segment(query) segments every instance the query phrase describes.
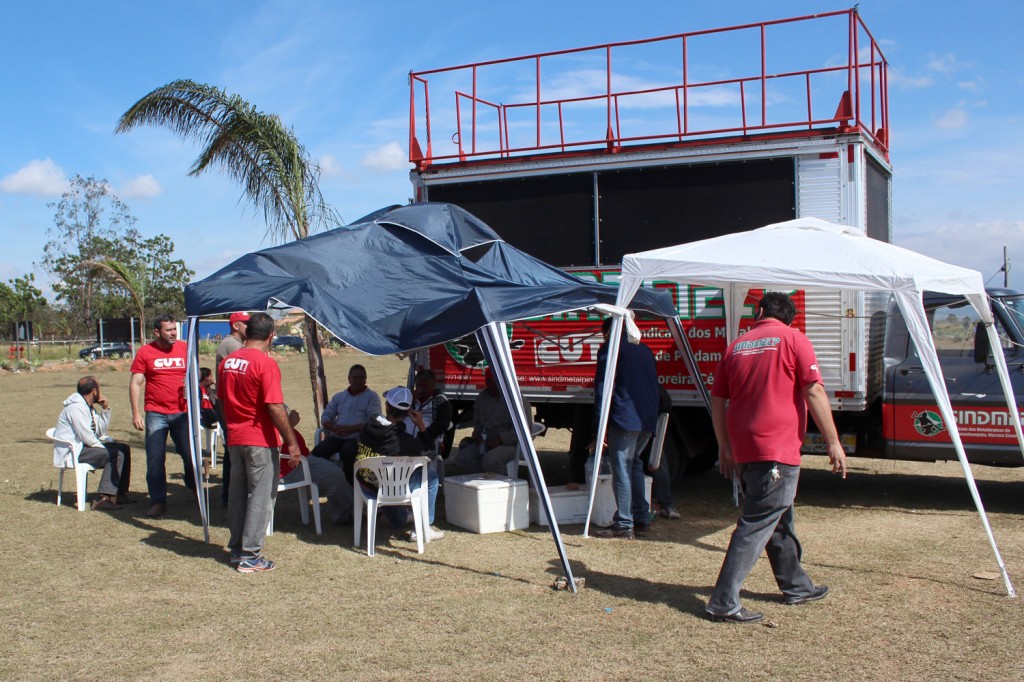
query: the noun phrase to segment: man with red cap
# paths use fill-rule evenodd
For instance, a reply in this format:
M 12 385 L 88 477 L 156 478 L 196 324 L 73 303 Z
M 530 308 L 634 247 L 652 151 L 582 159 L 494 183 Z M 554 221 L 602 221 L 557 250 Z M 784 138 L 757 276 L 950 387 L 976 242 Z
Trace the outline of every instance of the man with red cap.
M 215 375 L 219 370 L 222 362 L 229 355 L 242 348 L 246 339 L 246 326 L 250 317 L 247 312 L 234 312 L 229 317 L 230 333 L 219 344 L 216 353 L 216 364 L 214 369 Z M 231 459 L 228 455 L 223 458 L 222 475 L 222 489 L 221 498 L 224 506 L 228 505 L 231 469 Z M 230 441 L 227 426 L 221 413 L 220 420 L 225 451 L 227 454 Z

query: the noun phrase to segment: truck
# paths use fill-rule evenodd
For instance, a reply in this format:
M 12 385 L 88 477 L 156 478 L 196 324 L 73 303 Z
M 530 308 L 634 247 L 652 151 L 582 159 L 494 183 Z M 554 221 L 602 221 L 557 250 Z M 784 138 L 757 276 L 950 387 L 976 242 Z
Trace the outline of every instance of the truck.
M 622 255 L 733 233 L 808 215 L 859 228 L 884 243 L 892 240 L 892 183 L 886 57 L 856 9 L 840 11 L 411 72 L 409 144 L 414 201 L 453 202 L 481 218 L 510 244 L 585 279 L 616 284 Z M 899 314 L 884 294 L 835 290 L 791 292 L 799 310 L 795 323 L 813 342 L 844 448 L 851 454 L 922 460 L 955 458 Z M 712 467 L 718 455 L 710 419 L 695 382 L 711 383 L 726 340 L 722 294 L 716 288 L 652 281 L 643 284 L 670 292 L 696 357 L 700 378 L 689 374 L 664 324 L 654 319 L 637 320 L 674 405 L 663 453 L 674 477 Z M 573 450 L 584 445 L 577 436 L 592 419 L 600 318 L 586 313 L 569 313 L 510 324 L 509 331 L 519 385 L 536 410 L 536 419 L 553 428 L 573 428 Z M 983 337 L 975 334 L 964 303 L 931 297 L 929 312 L 969 456 L 978 463 L 1022 465 Z M 468 408 L 483 383 L 483 357 L 472 336 L 419 352 L 412 362 L 431 369 L 456 408 Z M 1024 371 L 1019 296 L 1005 289 L 992 297 L 1018 390 Z M 750 327 L 759 291 L 750 291 L 741 331 Z M 810 432 L 804 446 L 807 452 L 823 451 L 820 436 Z

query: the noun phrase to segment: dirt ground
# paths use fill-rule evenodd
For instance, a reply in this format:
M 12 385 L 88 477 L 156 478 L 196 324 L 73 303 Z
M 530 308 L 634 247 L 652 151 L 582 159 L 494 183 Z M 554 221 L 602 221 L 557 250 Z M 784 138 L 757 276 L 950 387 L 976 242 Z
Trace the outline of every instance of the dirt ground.
M 133 493 L 145 496 L 145 461 L 141 435 L 130 426 L 127 361 L 103 362 L 0 375 L 0 387 L 8 403 L 1 414 L 0 581 L 5 587 L 0 612 L 6 635 L 0 643 L 0 679 L 279 679 L 467 679 L 1024 680 L 1022 598 L 1008 599 L 989 544 L 957 464 L 854 460 L 846 482 L 830 476 L 820 458 L 806 458 L 796 514 L 806 567 L 816 581 L 833 587 L 823 602 L 790 608 L 782 605 L 765 558 L 747 580 L 744 605 L 767 614 L 766 625 L 711 624 L 701 617 L 737 515 L 727 482 L 712 473 L 686 478 L 674 492 L 682 521 L 657 520 L 649 537 L 638 541 L 583 539 L 580 525 L 562 529 L 574 573 L 587 583 L 577 596 L 550 588 L 561 571 L 551 534 L 543 527 L 480 536 L 445 523 L 443 496 L 438 502 L 438 524 L 447 535 L 418 556 L 415 545 L 381 527 L 376 558 L 352 548 L 352 528 L 325 524 L 322 537 L 300 521 L 294 492 L 282 493 L 266 551 L 279 565 L 273 573 L 241 576 L 225 565 L 226 509 L 213 505 L 210 545 L 205 543 L 196 507 L 182 484 L 180 459 L 170 454 L 170 512 L 158 520 L 147 519 L 145 501 L 114 512 L 74 511 L 74 481 L 65 481 L 65 506 L 55 507 L 57 474 L 45 434 L 78 377 L 91 372 L 100 378 L 114 411 L 111 434 L 133 446 Z M 1024 470 L 975 467 L 978 487 L 1016 588 L 1024 590 Z M 378 392 L 405 380 L 406 365 L 395 358 L 371 358 L 342 350 L 326 358 L 330 390 L 341 390 L 349 364 L 361 360 Z M 303 413 L 302 431 L 311 440 L 313 424 L 305 355 L 282 356 L 286 399 Z M 550 483 L 560 482 L 568 433 L 556 431 L 538 440 Z M 219 499 L 219 471 L 213 471 L 211 499 Z

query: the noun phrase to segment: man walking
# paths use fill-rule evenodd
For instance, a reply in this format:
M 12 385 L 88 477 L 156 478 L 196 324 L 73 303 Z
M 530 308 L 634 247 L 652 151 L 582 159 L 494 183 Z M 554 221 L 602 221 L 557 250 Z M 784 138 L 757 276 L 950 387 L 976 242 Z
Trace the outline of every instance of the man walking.
M 765 549 L 785 605 L 796 605 L 819 600 L 829 594 L 827 585 L 815 586 L 801 565 L 801 546 L 795 534 L 793 505 L 799 480 L 800 449 L 806 429 L 806 414 L 809 409 L 825 441 L 832 470 L 846 476 L 845 454 L 840 444 L 812 345 L 805 335 L 790 326 L 797 311 L 790 297 L 780 292 L 765 292 L 758 305 L 755 326 L 729 346 L 718 366 L 712 388 L 712 419 L 718 443 L 721 472 L 727 478 L 739 475 L 744 494 L 744 509 L 732 536 L 720 573 L 707 607 L 707 615 L 711 621 L 745 623 L 761 621 L 764 615 L 740 606 L 740 588 Z
M 245 312 L 236 312 L 229 315 L 230 333 L 220 341 L 216 353 L 216 362 L 214 371 L 219 371 L 220 365 L 227 356 L 243 347 L 249 315 Z M 230 487 L 231 465 L 230 457 L 224 457 L 222 467 L 222 485 L 221 496 L 223 505 L 227 507 Z M 230 444 L 230 438 L 227 427 L 222 415 L 220 415 L 220 423 L 223 434 L 223 440 L 225 452 Z
M 279 474 L 279 432 L 287 445 L 292 465 L 298 465 L 301 459 L 301 451 L 285 411 L 279 366 L 268 354 L 274 332 L 274 320 L 265 313 L 254 313 L 248 320 L 244 347 L 228 356 L 221 364 L 218 376 L 218 395 L 232 440 L 229 449 L 233 470 L 229 500 L 230 562 L 239 572 L 248 573 L 274 570 L 275 564 L 262 554 L 268 524 L 276 497 Z
M 154 319 L 154 341 L 140 348 L 131 366 L 129 394 L 134 429 L 145 431 L 147 467 L 146 478 L 151 504 L 146 516 L 153 518 L 163 515 L 166 511 L 167 484 L 166 479 L 166 441 L 169 434 L 183 463 L 185 486 L 195 493 L 195 486 L 184 389 L 186 366 L 186 343 L 177 340 L 176 320 L 171 314 L 161 314 Z M 140 410 L 140 397 L 144 385 L 145 389 L 144 410 Z
M 605 369 L 612 318 L 608 317 L 602 322 L 602 331 L 605 341 L 598 353 L 595 380 L 595 406 L 601 406 L 603 391 L 612 390 L 607 439 L 608 455 L 617 510 L 609 527 L 595 531 L 593 537 L 635 539 L 635 533 L 650 530 L 650 507 L 645 495 L 645 487 L 643 461 L 639 457 L 656 428 L 659 406 L 659 387 L 654 356 L 644 343 L 631 343 L 623 336 L 619 345 L 617 370 L 613 387 L 605 386 Z
M 99 495 L 90 506 L 94 510 L 119 510 L 122 504 L 134 502 L 126 497 L 129 489 L 131 462 L 129 445 L 101 439 L 106 432 L 111 414 L 106 397 L 102 395 L 99 382 L 94 376 L 84 376 L 77 382 L 76 391 L 65 400 L 54 431 L 54 438 L 61 442 L 56 445 L 54 452 L 55 466 L 69 466 L 77 452 L 79 461 L 103 469 L 99 485 Z M 98 414 L 94 407 L 98 405 L 100 409 Z

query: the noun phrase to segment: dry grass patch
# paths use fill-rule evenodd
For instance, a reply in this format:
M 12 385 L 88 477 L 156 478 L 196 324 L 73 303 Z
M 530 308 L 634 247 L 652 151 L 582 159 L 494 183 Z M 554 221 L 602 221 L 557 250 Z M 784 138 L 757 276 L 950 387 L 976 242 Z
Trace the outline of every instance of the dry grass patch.
M 0 495 L 4 639 L 0 646 L 0 679 L 76 679 L 96 675 L 151 679 L 212 678 L 503 679 L 1004 680 L 1024 678 L 1024 659 L 1019 642 L 1023 601 L 1002 596 L 1002 582 L 974 579 L 973 573 L 997 570 L 957 465 L 856 460 L 849 481 L 837 481 L 813 458 L 807 461 L 798 502 L 798 523 L 811 576 L 834 589 L 826 601 L 795 608 L 783 607 L 764 559 L 748 580 L 745 605 L 765 612 L 774 627 L 710 624 L 701 618 L 736 516 L 726 483 L 712 474 L 687 479 L 676 493 L 683 521 L 657 521 L 649 538 L 638 542 L 583 540 L 579 525 L 563 529 L 574 571 L 588 582 L 578 596 L 549 589 L 560 569 L 552 539 L 544 528 L 482 536 L 455 529 L 440 521 L 448 535 L 417 556 L 414 544 L 382 528 L 375 559 L 351 548 L 352 528 L 327 525 L 321 538 L 299 521 L 293 492 L 282 495 L 267 552 L 280 566 L 266 575 L 237 575 L 224 564 L 225 510 L 212 508 L 211 545 L 204 544 L 196 512 L 182 484 L 180 462 L 171 455 L 170 511 L 164 519 L 146 519 L 144 502 L 115 513 L 74 512 L 71 493 L 62 509 L 54 506 L 56 476 L 44 436 L 79 375 L 92 371 L 100 375 L 115 411 L 112 435 L 134 446 L 133 491 L 144 496 L 145 462 L 140 434 L 131 429 L 127 404 L 127 362 L 25 374 L 1 374 L 0 384 L 11 401 L 2 416 Z M 1021 471 L 978 468 L 979 486 L 1012 576 L 1024 590 L 1024 537 Z M 351 362 L 366 363 L 371 387 L 380 391 L 405 380 L 406 364 L 342 351 L 326 359 L 331 390 L 341 390 Z M 313 431 L 305 356 L 283 356 L 286 400 L 301 411 L 307 440 Z M 548 480 L 561 481 L 560 454 L 545 456 Z M 566 435 L 556 432 L 537 442 L 543 449 L 565 448 Z

